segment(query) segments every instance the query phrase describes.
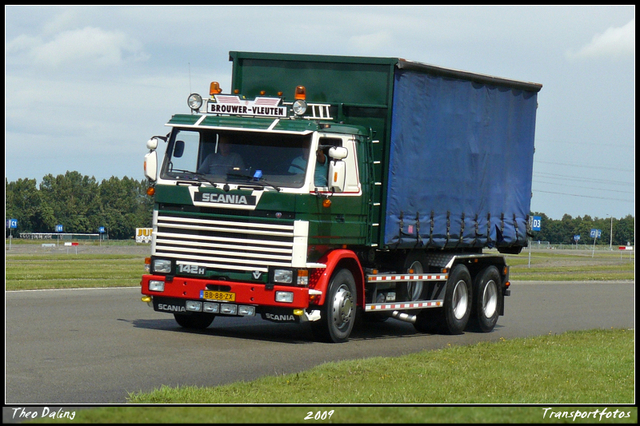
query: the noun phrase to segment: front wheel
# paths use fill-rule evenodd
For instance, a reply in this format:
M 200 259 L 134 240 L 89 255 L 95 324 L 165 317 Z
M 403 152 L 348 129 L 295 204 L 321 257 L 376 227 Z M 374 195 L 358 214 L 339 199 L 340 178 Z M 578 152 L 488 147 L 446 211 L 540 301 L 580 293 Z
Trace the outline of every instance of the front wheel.
M 215 317 L 214 315 L 208 314 L 197 313 L 191 314 L 179 314 L 175 313 L 174 317 L 176 321 L 181 327 L 189 329 L 194 329 L 198 330 L 205 329 L 212 323 Z
M 311 323 L 315 335 L 322 340 L 337 343 L 346 342 L 354 326 L 356 310 L 356 290 L 355 281 L 351 272 L 347 269 L 341 269 L 335 274 L 331 280 L 327 297 L 321 311 L 321 320 Z

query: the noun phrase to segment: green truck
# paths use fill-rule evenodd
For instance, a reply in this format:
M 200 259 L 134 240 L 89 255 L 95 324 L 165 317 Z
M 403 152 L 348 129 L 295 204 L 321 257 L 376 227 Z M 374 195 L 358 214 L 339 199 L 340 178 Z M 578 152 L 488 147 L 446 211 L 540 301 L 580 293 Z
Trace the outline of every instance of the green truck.
M 463 333 L 466 329 L 489 333 L 504 312 L 504 297 L 509 295 L 509 272 L 503 253 L 519 253 L 527 244 L 529 221 L 537 97 L 542 85 L 449 69 L 402 59 L 239 52 L 229 52 L 233 64 L 232 87 L 223 92 L 218 82 L 212 81 L 208 97 L 193 93 L 188 98 L 190 113 L 174 115 L 168 122 L 169 134 L 149 139 L 144 171 L 154 203 L 151 256 L 141 282 L 142 299 L 158 311 L 173 314 L 178 324 L 187 328 L 207 328 L 217 316 L 259 316 L 273 322 L 309 322 L 316 337 L 327 342 L 347 342 L 356 320 L 371 324 L 391 318 L 412 323 L 419 332 Z M 162 140 L 167 147 L 161 160 L 157 150 Z

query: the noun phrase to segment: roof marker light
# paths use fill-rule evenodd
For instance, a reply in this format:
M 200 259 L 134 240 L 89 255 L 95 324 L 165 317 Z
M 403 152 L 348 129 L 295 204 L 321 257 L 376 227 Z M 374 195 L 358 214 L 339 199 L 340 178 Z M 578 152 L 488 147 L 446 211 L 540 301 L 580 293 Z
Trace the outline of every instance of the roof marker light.
M 297 86 L 295 90 L 295 92 L 294 99 L 299 100 L 305 100 L 306 98 L 306 90 L 304 86 Z
M 210 83 L 210 95 L 212 96 L 216 94 L 220 94 L 222 91 L 218 82 L 216 81 L 214 81 Z

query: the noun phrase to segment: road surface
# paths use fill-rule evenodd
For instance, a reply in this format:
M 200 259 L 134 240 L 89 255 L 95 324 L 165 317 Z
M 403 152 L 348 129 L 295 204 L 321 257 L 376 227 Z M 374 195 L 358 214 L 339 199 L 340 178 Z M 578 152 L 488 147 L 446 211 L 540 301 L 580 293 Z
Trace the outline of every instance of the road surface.
M 486 334 L 468 332 L 458 336 L 418 334 L 411 324 L 392 319 L 368 329 L 356 328 L 349 342 L 341 344 L 316 343 L 307 324 L 276 324 L 257 318 L 217 317 L 209 328 L 201 332 L 186 331 L 177 326 L 172 315 L 155 312 L 140 300 L 139 288 L 21 291 L 6 292 L 6 404 L 125 404 L 129 392 L 151 391 L 163 385 L 174 386 L 184 385 L 211 386 L 255 379 L 261 376 L 300 372 L 325 362 L 376 356 L 394 356 L 457 345 L 597 328 L 634 328 L 634 282 L 513 283 L 511 296 L 506 299 L 506 311 L 493 332 Z

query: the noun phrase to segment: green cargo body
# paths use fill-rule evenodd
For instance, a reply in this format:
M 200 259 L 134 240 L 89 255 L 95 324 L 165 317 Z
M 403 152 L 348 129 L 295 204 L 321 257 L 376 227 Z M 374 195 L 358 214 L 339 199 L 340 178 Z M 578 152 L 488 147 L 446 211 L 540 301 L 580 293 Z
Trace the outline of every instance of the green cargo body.
M 536 104 L 536 94 L 542 85 L 453 70 L 394 58 L 381 58 L 230 52 L 230 59 L 233 63 L 233 89 L 252 97 L 265 90 L 267 94 L 283 91 L 285 98 L 293 98 L 295 86 L 306 86 L 308 102 L 331 103 L 337 121 L 370 129 L 373 135 L 371 147 L 362 147 L 372 154 L 367 160 L 371 166 L 361 174 L 371 178 L 372 182 L 362 182 L 368 192 L 371 223 L 376 229 L 368 243 L 378 248 L 478 248 L 495 246 L 506 252 L 519 252 L 525 244 L 530 202 Z

